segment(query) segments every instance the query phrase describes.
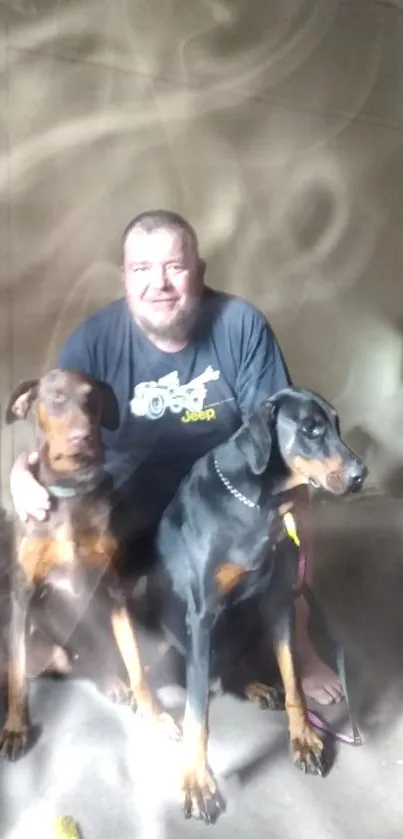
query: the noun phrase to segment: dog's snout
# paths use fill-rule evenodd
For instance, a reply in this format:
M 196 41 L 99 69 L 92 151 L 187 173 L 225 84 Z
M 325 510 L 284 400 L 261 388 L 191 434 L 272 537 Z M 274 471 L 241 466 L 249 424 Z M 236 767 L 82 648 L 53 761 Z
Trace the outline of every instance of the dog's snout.
M 74 428 L 69 431 L 68 436 L 69 441 L 74 442 L 80 442 L 86 440 L 90 435 L 89 428 Z
M 81 447 L 90 441 L 91 437 L 91 432 L 89 427 L 74 427 L 69 430 L 67 437 L 69 443 L 73 447 Z

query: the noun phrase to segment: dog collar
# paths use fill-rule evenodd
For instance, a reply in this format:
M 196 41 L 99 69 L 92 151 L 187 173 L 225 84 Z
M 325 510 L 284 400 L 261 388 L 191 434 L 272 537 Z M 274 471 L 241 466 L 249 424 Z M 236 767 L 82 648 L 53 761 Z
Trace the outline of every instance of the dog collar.
M 221 482 L 231 495 L 246 506 L 260 511 L 260 506 L 248 498 L 235 488 L 227 477 L 223 474 L 215 457 L 214 458 L 214 464 L 215 470 Z M 288 510 L 282 517 L 287 534 L 297 547 L 300 547 L 300 540 L 298 534 L 295 520 L 292 514 Z
M 243 494 L 233 486 L 229 479 L 224 476 L 221 470 L 215 457 L 214 458 L 214 464 L 215 470 L 220 480 L 225 487 L 230 493 L 234 497 L 239 501 L 249 508 L 260 509 L 259 505 L 254 502 Z
M 48 487 L 50 493 L 57 498 L 70 498 L 75 497 L 78 493 L 76 488 L 70 487 L 65 487 L 58 485 L 53 485 Z
M 103 472 L 99 477 L 97 481 L 87 484 L 83 482 L 81 485 L 79 483 L 74 486 L 69 486 L 58 484 L 52 484 L 47 487 L 50 494 L 59 499 L 72 498 L 79 496 L 85 496 L 94 491 L 98 491 L 102 488 L 109 491 L 110 487 L 107 476 L 107 473 Z

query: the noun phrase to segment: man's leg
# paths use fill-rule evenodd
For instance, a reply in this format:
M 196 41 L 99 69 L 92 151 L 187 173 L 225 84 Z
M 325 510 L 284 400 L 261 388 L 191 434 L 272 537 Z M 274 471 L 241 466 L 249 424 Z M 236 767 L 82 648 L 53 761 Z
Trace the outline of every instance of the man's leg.
M 343 697 L 343 693 L 339 678 L 333 670 L 317 655 L 309 635 L 309 607 L 303 595 L 299 595 L 295 601 L 296 639 L 296 651 L 298 659 L 302 687 L 306 696 L 324 705 L 339 701 Z M 306 559 L 305 581 L 310 586 L 312 585 L 313 567 L 312 569 L 313 553 L 312 536 L 310 516 L 310 501 L 308 488 L 300 486 L 298 493 L 299 497 L 298 502 L 297 525 L 301 543 L 305 551 Z

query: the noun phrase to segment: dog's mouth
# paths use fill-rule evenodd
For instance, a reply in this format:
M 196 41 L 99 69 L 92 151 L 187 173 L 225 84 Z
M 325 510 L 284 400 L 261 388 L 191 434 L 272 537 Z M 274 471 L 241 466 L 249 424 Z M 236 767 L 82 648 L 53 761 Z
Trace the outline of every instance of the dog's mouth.
M 89 449 L 72 454 L 70 448 L 66 449 L 48 450 L 44 449 L 41 459 L 40 471 L 42 475 L 42 479 L 47 483 L 65 485 L 80 485 L 98 483 L 99 477 L 103 471 L 102 459 L 99 449 Z
M 354 481 L 351 481 L 351 488 L 349 484 L 340 472 L 333 471 L 326 474 L 321 481 L 318 476 L 313 475 L 307 476 L 308 485 L 315 489 L 322 489 L 336 495 L 344 495 L 349 491 L 354 492 L 358 492 L 361 487 L 363 480 L 358 478 Z
M 76 443 L 78 444 L 70 444 L 66 452 L 61 454 L 61 456 L 78 457 L 78 458 L 87 456 L 89 457 L 93 456 L 94 450 L 94 446 L 86 444 L 84 447 L 82 444 Z
M 52 453 L 51 458 L 52 464 L 59 465 L 68 464 L 70 468 L 78 469 L 95 466 L 99 463 L 100 457 L 99 449 L 94 444 L 94 446 L 78 447 L 70 447 L 64 451 L 59 451 Z
M 341 495 L 345 493 L 346 489 L 346 482 L 342 476 L 339 472 L 330 472 L 326 477 L 326 488 L 331 492 L 336 495 Z
M 98 457 L 94 451 L 85 450 L 87 451 L 77 450 L 70 451 L 67 457 L 75 463 L 77 467 L 97 465 Z M 65 459 L 67 455 L 61 455 L 61 459 Z
M 341 475 L 335 472 L 333 472 L 326 475 L 322 481 L 316 476 L 312 475 L 308 477 L 308 485 L 317 490 L 322 489 L 327 490 L 332 493 L 337 495 L 345 493 L 345 483 Z

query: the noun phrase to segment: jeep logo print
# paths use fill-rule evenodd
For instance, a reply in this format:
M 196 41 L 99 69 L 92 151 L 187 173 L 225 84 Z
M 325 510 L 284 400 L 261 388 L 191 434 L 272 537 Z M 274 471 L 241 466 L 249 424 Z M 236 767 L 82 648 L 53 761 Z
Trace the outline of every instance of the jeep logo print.
M 220 372 L 209 365 L 202 374 L 184 385 L 180 385 L 178 372 L 174 371 L 156 381 L 142 382 L 135 387 L 133 397 L 130 403 L 131 412 L 138 417 L 147 417 L 153 420 L 159 419 L 168 411 L 174 414 L 179 414 L 185 411 L 187 417 L 194 415 L 196 419 L 183 421 L 193 421 L 202 420 L 207 421 L 215 418 L 209 410 L 204 411 L 204 401 L 207 393 L 206 384 L 219 378 Z

